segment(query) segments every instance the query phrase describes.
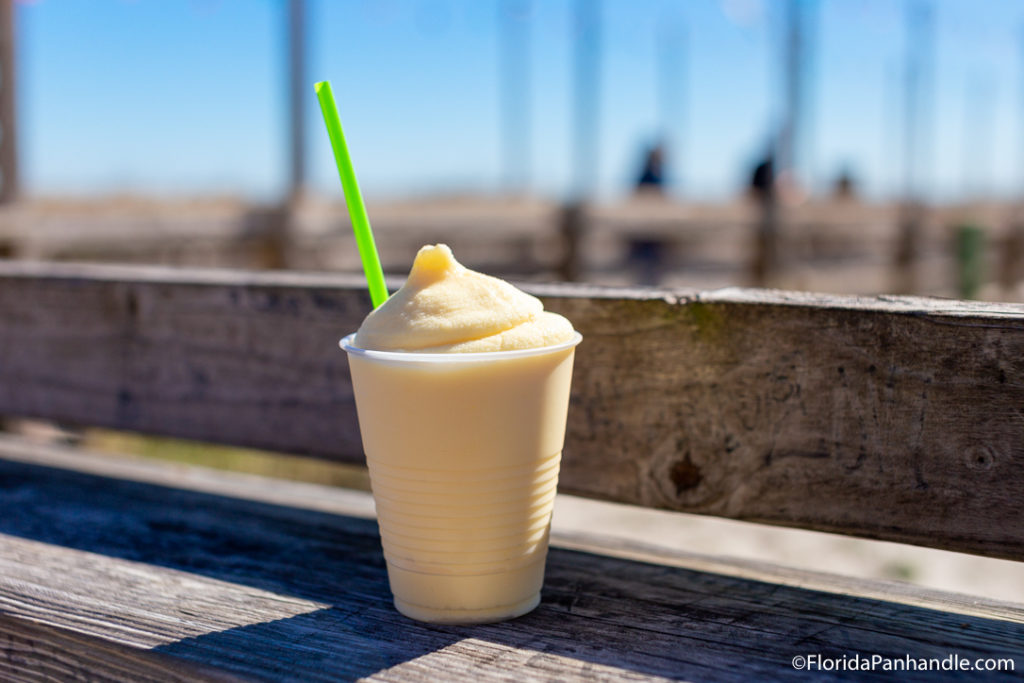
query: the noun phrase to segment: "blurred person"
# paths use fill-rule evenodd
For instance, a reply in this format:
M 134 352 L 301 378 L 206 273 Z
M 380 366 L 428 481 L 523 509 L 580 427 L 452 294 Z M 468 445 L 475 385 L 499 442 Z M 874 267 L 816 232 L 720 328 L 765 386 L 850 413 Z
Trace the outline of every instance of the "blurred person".
M 841 170 L 835 182 L 833 190 L 833 199 L 841 201 L 851 201 L 857 198 L 857 182 L 851 170 L 848 166 L 844 166 Z
M 635 189 L 638 194 L 648 194 L 665 195 L 665 176 L 664 172 L 665 162 L 665 151 L 663 145 L 659 143 L 651 147 L 647 150 L 641 172 L 637 180 Z
M 660 284 L 666 264 L 667 236 L 658 234 L 656 230 L 653 234 L 635 234 L 627 237 L 627 260 L 635 274 L 635 280 L 638 285 L 653 286 Z M 658 142 L 645 150 L 643 166 L 635 184 L 636 197 L 664 198 L 666 194 L 665 161 L 666 155 L 664 143 Z
M 762 202 L 768 202 L 774 199 L 775 185 L 774 155 L 770 152 L 758 163 L 757 163 L 752 171 L 749 184 L 749 194 L 754 198 Z
M 754 233 L 753 257 L 750 267 L 752 283 L 756 286 L 767 286 L 776 273 L 778 260 L 777 245 L 777 214 L 776 210 L 778 182 L 774 154 L 770 149 L 761 161 L 753 168 L 749 182 L 748 193 L 759 204 L 760 214 Z

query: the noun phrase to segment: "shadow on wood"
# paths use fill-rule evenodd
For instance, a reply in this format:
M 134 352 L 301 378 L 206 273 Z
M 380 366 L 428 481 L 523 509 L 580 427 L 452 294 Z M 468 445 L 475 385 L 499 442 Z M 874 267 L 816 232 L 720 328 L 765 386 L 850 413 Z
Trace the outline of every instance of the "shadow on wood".
M 243 675 L 310 680 L 352 679 L 387 670 L 393 680 L 448 680 L 453 675 L 549 679 L 598 678 L 608 675 L 733 680 L 806 678 L 789 664 L 795 655 L 879 654 L 888 657 L 983 657 L 995 652 L 1024 662 L 1024 624 L 947 612 L 585 552 L 552 549 L 541 608 L 526 617 L 500 624 L 469 627 L 430 626 L 405 619 L 391 608 L 376 526 L 371 520 L 17 462 L 0 460 L 0 534 L 0 586 L 0 612 L 50 625 L 58 635 L 85 633 Z M 40 572 L 48 574 L 47 591 L 35 590 Z M 253 494 L 273 483 L 249 482 Z M 170 599 L 173 612 L 153 604 Z M 8 634 L 0 620 L 0 645 Z

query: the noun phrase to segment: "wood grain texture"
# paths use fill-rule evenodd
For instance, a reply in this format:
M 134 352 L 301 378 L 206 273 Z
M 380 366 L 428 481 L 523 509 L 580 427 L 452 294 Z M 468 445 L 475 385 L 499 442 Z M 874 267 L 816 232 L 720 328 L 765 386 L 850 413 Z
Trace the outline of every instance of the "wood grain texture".
M 831 297 L 762 290 L 724 290 L 706 293 L 603 289 L 574 286 L 530 286 L 551 309 L 567 315 L 585 336 L 578 351 L 561 486 L 566 492 L 641 505 L 852 534 L 1024 560 L 1024 306 L 888 297 Z M 6 263 L 0 267 L 0 415 L 24 415 L 308 454 L 358 463 L 362 457 L 346 360 L 335 342 L 357 326 L 370 307 L 360 281 L 336 276 Z
M 380 681 L 521 681 L 806 680 L 809 673 L 792 669 L 790 662 L 797 654 L 936 657 L 1010 657 L 1024 667 L 1024 607 L 872 582 L 842 580 L 830 586 L 828 577 L 718 560 L 710 572 L 707 558 L 619 546 L 608 556 L 598 538 L 573 539 L 574 549 L 551 550 L 541 607 L 526 617 L 500 624 L 471 627 L 430 626 L 405 619 L 391 608 L 375 522 L 342 514 L 343 498 L 334 513 L 305 507 L 311 484 L 288 504 L 279 490 L 272 503 L 261 502 L 276 481 L 241 476 L 231 485 L 232 497 L 188 489 L 187 482 L 205 479 L 179 466 L 150 467 L 145 481 L 134 481 L 139 469 L 103 465 L 109 476 L 32 464 L 46 453 L 6 440 L 0 458 L 0 657 L 0 679 L 33 680 L 21 659 L 25 640 L 33 643 L 35 661 L 58 661 L 78 672 L 97 666 L 112 680 L 133 680 L 134 671 L 158 671 L 169 659 L 246 679 L 322 681 L 366 679 Z M 771 581 L 779 573 L 825 590 L 811 590 Z M 888 585 L 896 601 L 859 596 L 860 589 L 884 594 Z M 927 680 L 934 674 L 905 672 L 900 680 Z M 843 679 L 842 672 L 819 672 L 815 679 Z M 891 673 L 876 672 L 863 678 L 891 679 Z M 79 638 L 82 649 L 61 650 Z
M 244 680 L 226 672 L 150 651 L 141 650 L 100 637 L 91 637 L 72 630 L 37 624 L 25 619 L 0 613 L 0 670 L 3 680 L 11 683 L 22 682 L 87 681 L 101 683 L 186 683 L 213 681 L 230 682 Z

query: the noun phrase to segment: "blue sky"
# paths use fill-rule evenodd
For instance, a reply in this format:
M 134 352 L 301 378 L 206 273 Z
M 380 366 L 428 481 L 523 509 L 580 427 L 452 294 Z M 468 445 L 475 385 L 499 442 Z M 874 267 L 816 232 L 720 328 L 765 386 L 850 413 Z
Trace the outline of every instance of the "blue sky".
M 17 4 L 18 75 L 21 154 L 26 190 L 34 195 L 130 192 L 171 195 L 236 193 L 269 201 L 281 195 L 286 175 L 285 0 L 38 0 Z M 311 185 L 321 194 L 340 194 L 311 81 L 331 79 L 365 195 L 373 197 L 502 190 L 498 78 L 498 4 L 490 0 L 307 0 L 309 85 L 307 144 Z M 677 154 L 672 165 L 675 190 L 689 197 L 728 197 L 742 185 L 751 162 L 763 150 L 778 105 L 779 3 L 771 0 L 603 0 L 604 40 L 598 191 L 610 198 L 627 191 L 642 150 L 662 129 L 657 101 L 657 34 L 667 27 L 685 34 L 684 103 L 673 126 Z M 934 199 L 952 199 L 977 186 L 1004 194 L 1024 185 L 1024 48 L 1024 0 L 936 0 L 937 71 L 926 188 Z M 809 152 L 801 167 L 820 186 L 848 164 L 873 196 L 889 196 L 898 189 L 901 176 L 898 82 L 904 47 L 904 3 L 899 0 L 806 0 L 817 26 L 809 112 Z M 572 0 L 531 0 L 530 188 L 546 196 L 563 197 L 570 189 Z M 968 136 L 965 120 L 971 116 L 983 129 Z M 967 103 L 967 92 L 977 93 L 973 110 Z

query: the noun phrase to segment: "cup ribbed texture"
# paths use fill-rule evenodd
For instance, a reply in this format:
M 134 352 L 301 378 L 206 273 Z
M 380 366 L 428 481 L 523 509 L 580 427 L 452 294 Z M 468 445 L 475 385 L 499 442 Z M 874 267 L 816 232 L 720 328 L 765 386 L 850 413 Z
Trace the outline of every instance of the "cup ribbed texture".
M 536 561 L 539 553 L 544 553 L 556 488 L 561 452 L 514 468 L 494 468 L 455 472 L 393 467 L 377 464 L 371 456 L 368 461 L 386 561 L 409 571 L 455 575 L 484 574 L 513 569 Z

